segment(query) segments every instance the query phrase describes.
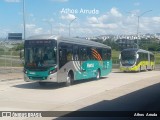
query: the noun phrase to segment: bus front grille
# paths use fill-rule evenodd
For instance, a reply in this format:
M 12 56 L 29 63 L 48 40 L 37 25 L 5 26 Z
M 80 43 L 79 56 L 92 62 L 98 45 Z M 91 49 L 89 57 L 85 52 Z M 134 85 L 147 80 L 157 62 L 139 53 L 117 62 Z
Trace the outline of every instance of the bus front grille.
M 47 79 L 47 77 L 28 77 L 32 80 L 43 80 Z

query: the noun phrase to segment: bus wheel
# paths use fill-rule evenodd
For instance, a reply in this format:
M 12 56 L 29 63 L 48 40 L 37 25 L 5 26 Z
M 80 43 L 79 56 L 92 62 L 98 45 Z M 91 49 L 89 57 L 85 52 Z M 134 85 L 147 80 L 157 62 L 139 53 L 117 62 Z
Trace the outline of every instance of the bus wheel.
M 98 69 L 96 74 L 96 78 L 97 80 L 100 79 L 100 70 Z
M 67 77 L 66 86 L 70 86 L 71 85 L 73 81 L 73 78 L 70 72 Z
M 42 86 L 46 86 L 46 82 L 39 82 L 39 85 Z

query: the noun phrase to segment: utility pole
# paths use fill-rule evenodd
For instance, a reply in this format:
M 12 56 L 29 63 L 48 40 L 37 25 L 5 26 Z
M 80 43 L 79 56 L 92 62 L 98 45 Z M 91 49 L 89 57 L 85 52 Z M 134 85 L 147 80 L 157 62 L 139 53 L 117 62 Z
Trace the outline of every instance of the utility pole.
M 137 48 L 139 48 L 139 39 L 138 41 L 139 37 L 139 30 L 140 18 L 141 17 L 145 14 L 152 11 L 153 10 L 149 10 L 147 11 L 146 11 L 137 16 L 137 21 L 138 19 L 137 24 Z
M 24 36 L 24 42 L 26 38 L 26 21 L 25 8 L 25 0 L 23 0 L 23 30 L 24 34 L 23 32 Z

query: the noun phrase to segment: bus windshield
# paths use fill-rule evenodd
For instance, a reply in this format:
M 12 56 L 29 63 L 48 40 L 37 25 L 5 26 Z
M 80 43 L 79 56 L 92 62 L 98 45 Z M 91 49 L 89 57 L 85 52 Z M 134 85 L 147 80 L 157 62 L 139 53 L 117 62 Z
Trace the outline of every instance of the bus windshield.
M 121 56 L 121 62 L 123 66 L 130 66 L 134 65 L 134 64 L 136 61 L 136 52 L 134 51 L 122 51 Z
M 46 42 L 45 40 L 45 42 L 41 40 L 41 41 L 37 42 L 39 41 L 27 41 L 25 44 L 25 67 L 29 69 L 38 69 L 38 70 L 42 69 L 42 70 L 47 68 L 48 69 L 50 67 L 56 66 L 57 62 L 56 58 L 57 60 L 56 53 L 57 53 L 56 42 L 50 41 Z

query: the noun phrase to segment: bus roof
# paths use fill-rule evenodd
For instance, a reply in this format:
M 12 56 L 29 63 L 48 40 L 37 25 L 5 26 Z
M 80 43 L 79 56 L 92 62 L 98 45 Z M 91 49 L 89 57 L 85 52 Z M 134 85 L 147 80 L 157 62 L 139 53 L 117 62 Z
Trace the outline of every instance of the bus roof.
M 151 52 L 146 50 L 135 48 L 127 48 L 129 49 L 125 49 L 121 51 L 131 51 L 140 52 L 154 54 Z
M 66 37 L 54 35 L 38 35 L 36 36 L 32 36 L 27 39 L 28 40 L 52 40 L 50 39 L 54 40 L 58 40 L 56 41 L 60 42 L 75 43 L 75 44 L 86 45 L 98 47 L 108 48 L 111 49 L 111 47 L 103 44 L 101 43 L 96 42 L 89 40 L 80 38 L 76 38 Z

